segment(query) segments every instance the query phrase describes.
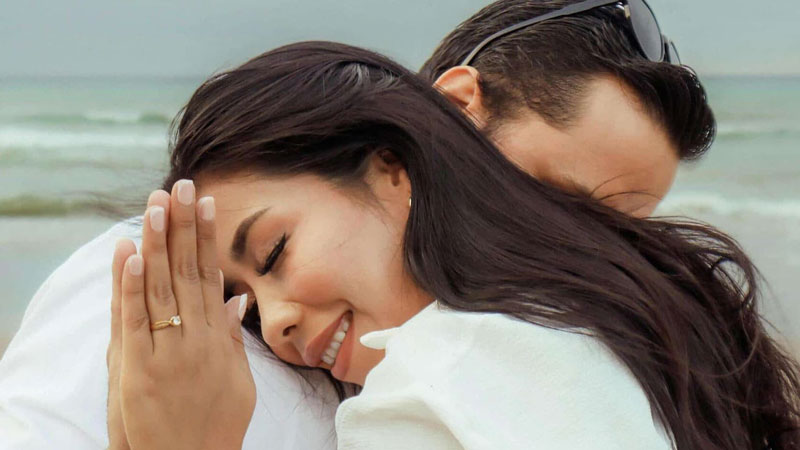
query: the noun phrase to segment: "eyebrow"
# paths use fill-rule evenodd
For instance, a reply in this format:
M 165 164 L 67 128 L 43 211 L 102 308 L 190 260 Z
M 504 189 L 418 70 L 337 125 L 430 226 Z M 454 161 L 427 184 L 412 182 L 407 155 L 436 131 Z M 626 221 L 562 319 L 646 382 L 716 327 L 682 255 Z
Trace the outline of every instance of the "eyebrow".
M 252 214 L 242 221 L 237 228 L 230 249 L 230 253 L 235 262 L 241 262 L 245 252 L 249 233 L 252 226 L 263 214 L 267 212 L 270 208 L 264 208 Z

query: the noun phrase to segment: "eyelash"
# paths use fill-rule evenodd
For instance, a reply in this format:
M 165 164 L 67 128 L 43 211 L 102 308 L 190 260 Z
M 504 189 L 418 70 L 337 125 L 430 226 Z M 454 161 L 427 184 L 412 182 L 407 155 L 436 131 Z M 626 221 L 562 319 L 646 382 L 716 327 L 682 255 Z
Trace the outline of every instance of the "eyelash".
M 278 241 L 274 245 L 273 249 L 267 257 L 261 269 L 258 270 L 259 274 L 263 276 L 270 272 L 277 262 L 283 251 L 288 238 L 285 232 Z M 257 313 L 258 309 L 257 308 L 255 298 L 251 305 L 247 309 L 244 321 L 255 312 Z M 234 295 L 232 291 L 226 290 L 223 297 L 227 299 Z
M 284 233 L 281 237 L 275 244 L 272 250 L 266 259 L 259 272 L 263 276 L 270 272 L 276 263 L 278 259 L 281 255 L 285 247 L 287 240 L 287 235 Z

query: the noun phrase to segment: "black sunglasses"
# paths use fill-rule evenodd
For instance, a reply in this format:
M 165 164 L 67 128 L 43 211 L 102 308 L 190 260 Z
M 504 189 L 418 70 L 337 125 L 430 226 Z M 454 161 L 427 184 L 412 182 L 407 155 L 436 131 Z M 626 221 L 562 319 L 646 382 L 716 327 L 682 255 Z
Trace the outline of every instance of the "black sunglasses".
M 667 62 L 680 65 L 680 59 L 676 48 L 673 42 L 661 33 L 658 23 L 652 10 L 644 0 L 585 0 L 513 25 L 491 35 L 478 44 L 461 63 L 461 65 L 469 65 L 474 59 L 476 55 L 492 42 L 504 36 L 519 30 L 550 19 L 574 15 L 594 9 L 610 5 L 614 5 L 624 11 L 625 17 L 633 33 L 640 52 L 649 60 L 655 62 Z

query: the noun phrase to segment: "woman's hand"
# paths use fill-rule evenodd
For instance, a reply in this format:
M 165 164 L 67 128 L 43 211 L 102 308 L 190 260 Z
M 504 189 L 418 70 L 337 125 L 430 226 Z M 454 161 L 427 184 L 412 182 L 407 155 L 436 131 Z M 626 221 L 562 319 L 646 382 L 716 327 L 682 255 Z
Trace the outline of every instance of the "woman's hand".
M 126 242 L 118 244 L 114 260 L 126 262 L 114 276 L 119 307 L 112 306 L 112 338 L 109 353 L 109 379 L 112 384 L 118 379 L 118 390 L 109 388 L 109 431 L 111 444 L 127 441 L 131 449 L 240 449 L 255 403 L 255 388 L 242 343 L 238 297 L 224 305 L 221 274 L 216 263 L 216 253 L 213 198 L 204 198 L 195 203 L 194 185 L 183 179 L 174 185 L 172 196 L 163 191 L 152 194 L 143 221 L 142 255 L 137 255 Z M 120 438 L 119 425 L 112 423 L 114 405 L 119 405 L 125 436 Z M 151 325 L 180 315 L 180 324 L 152 330 Z M 118 360 L 119 376 L 114 375 L 115 355 L 120 355 Z M 112 396 L 118 395 L 118 403 Z
M 109 443 L 108 450 L 130 450 L 125 432 L 120 403 L 119 380 L 122 354 L 121 335 L 121 293 L 121 280 L 123 268 L 128 257 L 137 253 L 136 245 L 128 240 L 122 240 L 117 243 L 112 263 L 112 295 L 111 308 L 112 312 L 111 339 L 107 352 L 107 361 L 109 386 L 108 387 L 107 420 Z

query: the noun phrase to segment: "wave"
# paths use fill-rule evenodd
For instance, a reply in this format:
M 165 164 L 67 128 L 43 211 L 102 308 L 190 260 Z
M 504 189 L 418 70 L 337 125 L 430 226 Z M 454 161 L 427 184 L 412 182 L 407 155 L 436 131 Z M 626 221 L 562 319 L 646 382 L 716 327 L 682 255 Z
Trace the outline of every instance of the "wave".
M 712 213 L 725 216 L 744 215 L 755 215 L 789 219 L 800 219 L 800 200 L 786 199 L 781 200 L 749 199 L 739 199 L 733 200 L 717 194 L 693 193 L 685 193 L 667 197 L 656 212 L 656 215 L 682 214 L 690 216 L 694 213 Z
M 13 217 L 67 216 L 68 215 L 81 215 L 96 214 L 98 211 L 97 201 L 85 199 L 74 199 L 74 200 L 33 195 L 25 194 L 14 197 L 0 199 L 0 216 Z
M 800 133 L 800 125 L 789 123 L 765 122 L 754 121 L 752 122 L 726 123 L 724 122 L 719 124 L 717 132 L 717 137 L 730 138 L 749 138 L 766 135 L 788 135 Z
M 26 149 L 37 148 L 125 148 L 158 147 L 166 148 L 168 141 L 166 133 L 151 133 L 147 134 L 126 132 L 128 133 L 90 132 L 82 131 L 40 130 L 17 128 L 0 128 L 0 148 Z
M 34 153 L 16 149 L 0 150 L 0 167 L 12 167 L 25 166 L 29 167 L 61 169 L 72 168 L 89 168 L 115 170 L 124 170 L 133 169 L 152 170 L 161 169 L 167 165 L 166 153 L 157 155 L 143 155 L 139 153 L 122 158 L 116 155 L 66 155 L 57 153 L 44 155 L 40 152 Z
M 146 125 L 150 124 L 157 125 L 167 125 L 171 123 L 172 117 L 166 114 L 151 112 L 100 111 L 91 111 L 82 113 L 49 113 L 33 114 L 19 117 L 11 120 L 26 123 L 35 123 L 51 125 L 60 124 L 70 125 L 79 124 L 122 125 Z
M 117 219 L 139 215 L 144 210 L 146 202 L 145 197 L 140 194 L 146 191 L 153 185 L 148 182 L 110 190 L 96 191 L 76 191 L 71 193 L 59 195 L 24 194 L 0 199 L 0 217 L 35 217 L 98 216 Z

